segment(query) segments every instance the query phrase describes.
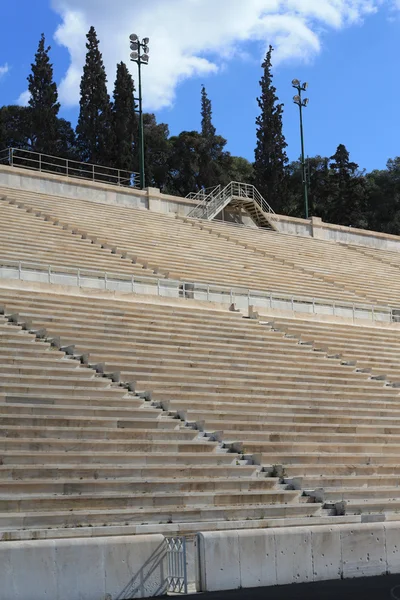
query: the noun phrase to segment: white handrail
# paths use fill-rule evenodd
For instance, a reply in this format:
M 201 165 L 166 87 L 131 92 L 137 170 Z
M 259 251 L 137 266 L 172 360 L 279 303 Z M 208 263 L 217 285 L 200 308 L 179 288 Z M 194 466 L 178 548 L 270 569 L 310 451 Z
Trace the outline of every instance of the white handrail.
M 231 182 L 221 189 L 219 185 L 210 192 L 197 206 L 188 213 L 188 217 L 211 220 L 234 198 L 250 199 L 261 208 L 263 212 L 275 214 L 273 210 L 257 189 L 253 185 L 239 182 Z
M 305 296 L 298 296 L 272 291 L 252 290 L 248 288 L 232 287 L 210 283 L 192 282 L 132 274 L 127 275 L 86 269 L 0 259 L 0 279 L 15 279 L 23 281 L 40 282 L 46 283 L 133 293 L 138 293 L 177 298 L 193 298 L 199 300 L 210 301 L 229 305 L 234 304 L 239 308 L 249 310 L 250 306 L 271 309 L 277 308 L 314 314 L 326 314 L 326 308 L 330 309 L 333 316 L 337 316 L 342 311 L 347 311 L 346 315 L 356 320 L 358 314 L 373 321 L 394 322 L 400 321 L 400 308 L 357 303 Z
M 133 171 L 84 162 L 81 162 L 66 158 L 43 154 L 22 149 L 10 147 L 0 152 L 0 164 L 5 164 L 12 167 L 19 167 L 46 173 L 53 173 L 67 177 L 71 177 L 98 182 L 127 187 L 136 188 L 140 188 L 139 174 Z

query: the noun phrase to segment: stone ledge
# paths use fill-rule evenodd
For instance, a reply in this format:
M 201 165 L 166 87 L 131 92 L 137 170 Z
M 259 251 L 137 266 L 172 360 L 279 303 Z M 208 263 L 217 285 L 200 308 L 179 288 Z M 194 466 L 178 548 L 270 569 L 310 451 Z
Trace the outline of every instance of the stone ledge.
M 222 532 L 203 532 L 199 534 L 201 590 L 205 592 L 252 587 L 268 586 L 400 573 L 400 546 L 398 542 L 400 531 L 400 523 L 396 522 L 373 523 L 341 524 L 328 526 L 274 528 L 261 530 L 241 530 Z
M 160 534 L 147 535 L 65 539 L 6 542 L 0 542 L 0 600 L 7 600 L 19 598 L 26 600 L 42 600 L 46 598 L 53 600 L 74 600 L 78 598 L 89 600 L 128 598 L 143 598 L 166 594 L 166 561 L 164 536 Z

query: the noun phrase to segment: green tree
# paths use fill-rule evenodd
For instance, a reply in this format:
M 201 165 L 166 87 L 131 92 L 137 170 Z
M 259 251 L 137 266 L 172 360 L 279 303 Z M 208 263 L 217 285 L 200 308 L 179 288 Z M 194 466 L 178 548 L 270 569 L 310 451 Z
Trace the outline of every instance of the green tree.
M 111 163 L 112 159 L 113 140 L 112 133 L 112 115 L 110 99 L 106 87 L 107 79 L 102 57 L 99 47 L 99 41 L 93 25 L 87 35 L 87 54 L 80 86 L 80 110 L 76 129 L 78 146 L 81 160 L 98 164 L 107 165 Z
M 335 153 L 330 160 L 331 180 L 330 193 L 328 198 L 327 217 L 330 222 L 347 226 L 360 227 L 365 227 L 368 225 L 367 218 L 367 210 L 365 186 L 365 178 L 358 172 L 358 165 L 350 160 L 349 153 L 344 145 L 340 143 Z
M 137 150 L 134 143 L 137 138 L 137 130 L 138 124 L 135 113 L 134 91 L 134 83 L 125 63 L 122 62 L 117 65 L 117 72 L 113 97 L 113 104 L 112 108 L 113 120 L 113 137 L 114 145 L 112 155 L 112 161 L 114 167 L 128 171 L 138 170 Z
M 4 106 L 0 108 L 0 150 L 12 147 L 28 150 L 32 150 L 32 142 L 30 109 L 22 106 L 11 105 L 9 106 Z
M 253 183 L 254 175 L 254 167 L 252 163 L 246 159 L 242 157 L 235 156 L 231 156 L 229 171 L 229 180 L 234 181 L 252 184 Z
M 393 159 L 388 159 L 386 170 L 374 170 L 366 176 L 368 196 L 369 226 L 374 230 L 399 235 L 400 233 L 400 156 Z
M 196 131 L 183 131 L 177 136 L 170 138 L 171 150 L 169 165 L 169 171 L 168 192 L 174 194 L 185 197 L 188 193 L 198 190 L 201 187 L 199 183 L 200 173 L 200 157 L 203 144 L 203 137 Z
M 157 123 L 155 115 L 148 113 L 144 113 L 143 117 L 144 127 L 145 163 L 145 168 L 146 186 L 155 187 L 164 190 L 168 180 L 170 152 L 169 130 L 167 125 L 163 123 Z
M 35 61 L 32 65 L 32 72 L 28 77 L 28 87 L 30 94 L 29 104 L 30 110 L 32 145 L 32 150 L 42 153 L 53 154 L 57 152 L 58 126 L 57 116 L 61 105 L 58 102 L 58 95 L 56 83 L 53 80 L 53 67 L 50 61 L 49 56 L 50 46 L 46 47 L 44 34 L 42 34 L 39 42 L 38 49 L 35 55 Z
M 229 179 L 228 172 L 230 168 L 231 157 L 229 153 L 224 150 L 227 142 L 222 136 L 216 134 L 216 130 L 212 122 L 212 107 L 211 102 L 207 95 L 205 88 L 203 84 L 201 92 L 201 138 L 202 142 L 198 150 L 199 171 L 198 186 L 206 188 L 212 187 L 221 184 L 227 184 Z
M 62 118 L 58 118 L 57 123 L 56 156 L 59 156 L 73 160 L 79 160 L 79 156 L 77 147 L 76 138 L 75 132 L 70 122 Z
M 272 85 L 273 76 L 271 72 L 271 60 L 273 49 L 270 45 L 265 59 L 262 65 L 263 75 L 260 81 L 261 95 L 257 100 L 261 113 L 256 119 L 257 133 L 257 142 L 255 153 L 254 171 L 255 175 L 255 185 L 274 210 L 278 213 L 284 204 L 287 193 L 285 171 L 285 166 L 288 161 L 285 149 L 287 145 L 282 130 L 282 124 L 283 104 L 278 103 L 278 98 L 276 94 L 276 88 Z

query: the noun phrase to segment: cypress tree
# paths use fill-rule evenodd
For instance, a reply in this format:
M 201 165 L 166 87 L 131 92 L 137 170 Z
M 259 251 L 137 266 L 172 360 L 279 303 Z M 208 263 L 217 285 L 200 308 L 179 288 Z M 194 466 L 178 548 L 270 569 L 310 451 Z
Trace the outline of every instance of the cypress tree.
M 206 90 L 203 84 L 201 92 L 201 134 L 205 140 L 206 140 L 211 144 L 216 133 L 216 130 L 212 123 L 212 107 L 210 99 L 208 98 Z
M 199 175 L 198 179 L 199 187 L 209 188 L 221 184 L 228 183 L 229 176 L 228 172 L 231 166 L 231 159 L 230 154 L 224 151 L 226 141 L 222 136 L 216 135 L 216 130 L 212 122 L 212 107 L 211 102 L 207 95 L 205 88 L 203 84 L 201 92 L 201 131 L 202 143 L 199 152 L 198 163 L 199 161 Z
M 257 131 L 257 143 L 255 151 L 255 162 L 254 166 L 255 184 L 261 193 L 274 210 L 278 212 L 280 208 L 284 203 L 286 192 L 285 167 L 288 161 L 285 149 L 287 145 L 282 130 L 282 124 L 283 104 L 278 103 L 278 98 L 276 94 L 276 88 L 272 85 L 273 76 L 271 72 L 271 58 L 273 49 L 270 45 L 262 66 L 264 72 L 260 81 L 261 95 L 257 100 L 261 113 L 256 119 Z
M 106 87 L 107 79 L 102 57 L 99 48 L 99 41 L 94 27 L 92 26 L 87 35 L 87 54 L 80 86 L 80 111 L 76 129 L 78 146 L 81 160 L 98 164 L 107 165 L 111 162 L 112 148 L 112 116 L 110 99 Z
M 113 117 L 113 137 L 114 145 L 112 158 L 114 167 L 128 171 L 137 170 L 137 152 L 134 143 L 137 138 L 137 129 L 138 125 L 135 113 L 134 91 L 134 83 L 125 63 L 122 62 L 117 65 L 117 72 L 113 97 L 113 105 L 112 109 Z
M 32 149 L 38 152 L 52 154 L 57 151 L 58 127 L 57 117 L 59 110 L 58 95 L 56 83 L 53 80 L 53 68 L 49 58 L 50 45 L 46 49 L 45 42 L 45 36 L 42 34 L 39 42 L 38 49 L 35 55 L 35 61 L 32 65 L 32 72 L 28 77 L 30 97 L 29 101 L 32 139 Z

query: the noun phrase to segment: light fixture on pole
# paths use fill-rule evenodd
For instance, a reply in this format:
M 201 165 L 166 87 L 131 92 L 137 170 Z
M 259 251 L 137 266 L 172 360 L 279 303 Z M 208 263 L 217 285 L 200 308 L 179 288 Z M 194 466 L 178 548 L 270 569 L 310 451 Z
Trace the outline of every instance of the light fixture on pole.
M 302 113 L 302 109 L 308 106 L 309 100 L 308 98 L 302 99 L 302 92 L 306 91 L 308 87 L 308 83 L 302 83 L 297 79 L 293 79 L 292 86 L 297 90 L 298 94 L 294 96 L 293 100 L 295 104 L 299 105 L 300 117 L 300 125 L 301 147 L 302 176 L 302 181 L 304 197 L 305 209 L 305 218 L 308 219 L 308 184 L 306 174 L 305 156 L 304 147 L 303 119 Z
M 148 64 L 149 60 L 149 37 L 145 37 L 141 42 L 137 34 L 132 34 L 129 36 L 131 53 L 130 56 L 130 60 L 137 63 L 138 67 L 138 98 L 134 98 L 134 101 L 138 101 L 139 127 L 139 149 L 140 171 L 140 186 L 143 190 L 145 186 L 144 148 L 144 135 L 143 118 L 142 95 L 141 68 L 141 64 Z

